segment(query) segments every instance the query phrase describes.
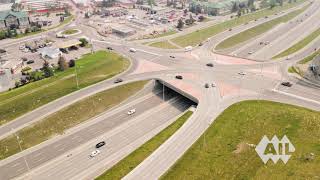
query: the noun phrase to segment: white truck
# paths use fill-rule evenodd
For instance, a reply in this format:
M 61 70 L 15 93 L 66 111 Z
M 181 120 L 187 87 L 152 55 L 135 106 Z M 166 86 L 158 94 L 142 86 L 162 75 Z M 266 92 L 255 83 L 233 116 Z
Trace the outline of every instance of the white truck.
M 192 50 L 192 46 L 189 46 L 185 47 L 185 52 L 191 51 Z

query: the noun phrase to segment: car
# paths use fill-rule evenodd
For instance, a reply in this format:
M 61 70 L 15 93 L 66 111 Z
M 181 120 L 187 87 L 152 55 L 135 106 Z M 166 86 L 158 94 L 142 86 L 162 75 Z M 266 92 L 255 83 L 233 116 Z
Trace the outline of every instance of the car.
M 203 44 L 201 41 L 198 46 L 202 46 Z
M 22 52 L 27 53 L 30 51 L 28 48 L 26 48 L 22 50 Z
M 100 155 L 100 150 L 93 150 L 95 151 L 91 152 L 90 157 L 92 157 L 92 158 L 98 155 L 99 153 Z
M 107 47 L 107 50 L 113 50 L 113 48 L 111 47 Z
M 229 31 L 232 31 L 232 28 L 230 28 Z
M 216 87 L 216 85 L 217 84 L 213 83 L 212 82 L 211 87 Z
M 123 80 L 119 78 L 115 80 L 114 83 L 118 83 L 123 82 Z
M 209 84 L 207 82 L 204 87 L 207 88 L 209 88 Z
M 19 48 L 19 50 L 24 50 L 25 49 L 25 45 L 21 45 Z
M 169 57 L 174 59 L 176 57 L 171 55 Z
M 283 82 L 280 84 L 287 87 L 291 87 L 292 85 L 292 83 L 288 82 Z
M 180 75 L 176 75 L 175 78 L 178 79 L 182 80 L 184 78 Z
M 267 45 L 271 42 L 267 41 L 263 44 Z
M 27 64 L 33 64 L 34 62 L 34 60 L 31 60 L 27 61 Z
M 21 60 L 25 62 L 29 60 L 28 59 L 24 57 L 22 57 Z
M 214 63 L 207 63 L 206 66 L 211 67 L 215 66 L 212 64 Z
M 134 114 L 136 111 L 136 109 L 132 109 L 128 111 L 127 114 L 130 115 Z
M 286 60 L 290 60 L 290 57 L 288 56 L 287 55 Z
M 59 50 L 63 53 L 68 54 L 68 51 L 67 50 L 63 48 L 59 48 Z
M 240 75 L 246 75 L 246 73 L 241 71 L 242 72 L 237 73 Z
M 133 52 L 133 53 L 137 51 L 136 49 L 132 48 L 131 49 L 130 47 L 129 52 Z
M 99 148 L 105 145 L 106 144 L 105 141 L 100 141 L 102 142 L 97 143 L 95 147 L 98 148 Z
M 253 54 L 253 51 L 249 51 L 248 54 Z

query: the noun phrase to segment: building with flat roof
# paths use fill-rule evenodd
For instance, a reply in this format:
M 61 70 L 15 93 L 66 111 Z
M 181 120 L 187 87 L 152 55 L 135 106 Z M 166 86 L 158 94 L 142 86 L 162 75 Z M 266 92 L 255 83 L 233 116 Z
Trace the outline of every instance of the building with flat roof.
M 50 58 L 48 59 L 53 59 L 58 58 L 61 54 L 62 56 L 62 52 L 57 48 L 49 47 L 45 47 L 41 49 L 40 48 L 38 52 L 39 52 L 42 58 L 46 59 Z
M 29 17 L 27 12 L 21 11 L 17 11 L 7 10 L 5 11 L 0 11 L 0 29 L 13 28 L 24 28 L 29 27 L 30 23 Z
M 51 12 L 62 11 L 66 8 L 69 8 L 69 5 L 62 0 L 20 0 L 19 3 L 21 4 L 22 8 L 31 13 L 44 13 Z
M 132 35 L 136 33 L 136 30 L 133 29 L 128 27 L 122 26 L 114 26 L 116 27 L 112 27 L 112 33 L 113 33 L 122 37 L 126 37 Z

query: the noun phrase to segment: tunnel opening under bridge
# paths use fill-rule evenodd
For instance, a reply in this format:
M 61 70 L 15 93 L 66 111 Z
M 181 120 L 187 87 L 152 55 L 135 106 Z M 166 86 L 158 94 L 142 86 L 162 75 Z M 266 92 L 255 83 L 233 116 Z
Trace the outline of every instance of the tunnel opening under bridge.
M 164 81 L 160 80 L 155 80 L 155 87 L 154 89 L 158 91 L 161 91 L 161 94 L 159 94 L 164 100 L 169 97 L 165 97 L 169 94 L 176 94 L 188 100 L 191 105 L 195 107 L 196 107 L 198 103 L 198 99 L 194 97 L 180 89 L 179 89 L 172 85 Z

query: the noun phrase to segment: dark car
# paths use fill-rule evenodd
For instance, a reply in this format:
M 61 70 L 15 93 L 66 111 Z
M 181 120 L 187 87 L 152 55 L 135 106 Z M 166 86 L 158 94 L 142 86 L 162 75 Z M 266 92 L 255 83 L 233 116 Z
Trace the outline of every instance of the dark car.
M 215 66 L 212 64 L 214 63 L 207 63 L 206 66 L 211 67 Z
M 113 48 L 111 47 L 107 47 L 108 50 L 113 50 Z
M 95 147 L 98 148 L 99 148 L 105 145 L 106 144 L 105 141 L 100 141 L 102 142 L 97 143 Z
M 120 79 L 116 79 L 114 82 L 114 83 L 118 83 L 123 82 L 123 80 L 119 78 Z
M 26 61 L 28 61 L 28 59 L 24 57 L 22 57 L 21 60 L 25 62 Z
M 289 82 L 283 82 L 280 84 L 287 87 L 291 87 L 293 85 Z
M 203 44 L 201 41 L 198 46 L 202 46 Z
M 170 55 L 169 57 L 171 58 L 175 58 L 175 56 Z
M 34 60 L 31 60 L 27 61 L 27 64 L 30 64 L 34 63 Z
M 209 88 L 209 84 L 207 82 L 204 87 L 207 88 Z
M 66 49 L 62 48 L 58 49 L 63 53 L 68 54 L 68 51 Z
M 180 75 L 176 75 L 175 78 L 178 79 L 182 80 L 184 78 Z

